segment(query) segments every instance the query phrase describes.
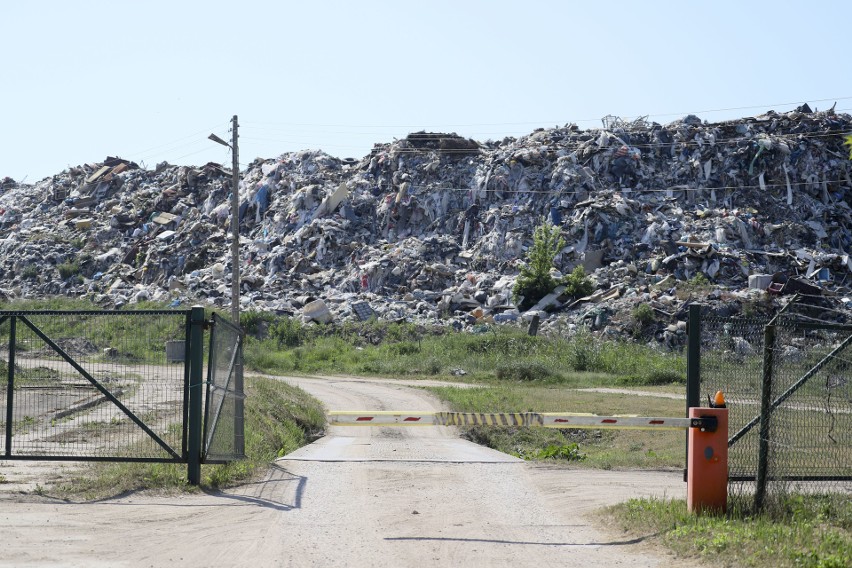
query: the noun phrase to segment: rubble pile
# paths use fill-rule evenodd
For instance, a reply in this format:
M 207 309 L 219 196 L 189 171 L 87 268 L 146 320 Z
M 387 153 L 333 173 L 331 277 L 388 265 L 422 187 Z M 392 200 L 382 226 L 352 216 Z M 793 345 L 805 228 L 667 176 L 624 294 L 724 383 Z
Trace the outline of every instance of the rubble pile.
M 748 302 L 798 291 L 847 301 L 852 235 L 852 179 L 843 136 L 851 130 L 849 114 L 811 111 L 805 104 L 796 111 L 709 124 L 691 115 L 667 125 L 606 117 L 603 128 L 583 131 L 574 124 L 539 130 L 522 137 L 480 143 L 452 134 L 418 132 L 391 143 L 378 144 L 363 160 L 335 158 L 317 150 L 286 153 L 275 159 L 256 160 L 242 173 L 239 193 L 241 308 L 276 312 L 319 322 L 361 320 L 373 317 L 466 327 L 486 323 L 526 322 L 537 315 L 543 329 L 585 327 L 600 333 L 623 335 L 638 304 L 652 306 L 657 339 L 674 344 L 682 334 L 687 304 L 696 301 L 715 303 L 721 312 L 736 313 Z M 218 164 L 190 167 L 161 164 L 151 171 L 121 158 L 107 158 L 104 162 L 74 167 L 30 186 L 5 178 L 0 185 L 0 294 L 12 299 L 59 295 L 88 298 L 108 309 L 147 300 L 183 305 L 200 302 L 221 307 L 230 306 L 230 172 Z M 517 310 L 511 290 L 532 240 L 533 229 L 545 219 L 560 227 L 566 244 L 554 263 L 563 275 L 581 264 L 594 279 L 598 291 L 586 298 L 563 297 L 560 288 L 524 314 Z

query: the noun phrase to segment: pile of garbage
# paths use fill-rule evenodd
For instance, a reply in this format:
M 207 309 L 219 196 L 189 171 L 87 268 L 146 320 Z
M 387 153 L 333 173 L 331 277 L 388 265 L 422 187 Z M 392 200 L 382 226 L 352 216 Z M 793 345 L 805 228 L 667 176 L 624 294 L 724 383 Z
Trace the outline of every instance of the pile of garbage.
M 813 111 L 805 105 L 793 111 L 709 124 L 692 115 L 666 125 L 607 117 L 601 129 L 581 130 L 574 124 L 538 130 L 519 138 L 479 142 L 452 134 L 419 132 L 394 142 L 377 144 L 364 159 L 338 159 L 320 151 L 289 152 L 274 159 L 257 159 L 240 173 L 239 200 L 240 310 L 268 311 L 323 323 L 381 318 L 464 328 L 535 321 L 543 329 L 569 331 L 581 328 L 610 335 L 634 334 L 637 325 L 648 326 L 661 343 L 676 344 L 682 337 L 689 303 L 709 303 L 725 315 L 735 315 L 793 293 L 832 299 L 832 317 L 844 319 L 852 264 L 847 252 L 852 241 L 852 180 L 844 136 L 852 130 L 849 114 Z M 0 189 L 0 296 L 11 299 L 62 296 L 86 298 L 108 310 L 148 300 L 184 306 L 199 302 L 227 309 L 231 303 L 231 172 L 217 163 L 194 167 L 159 164 L 153 171 L 111 156 L 102 162 L 75 167 L 30 185 L 3 178 Z M 545 221 L 560 227 L 565 245 L 555 259 L 555 271 L 566 275 L 580 264 L 593 280 L 597 291 L 584 298 L 565 297 L 559 288 L 531 309 L 521 313 L 511 290 L 533 240 L 534 228 Z M 653 318 L 635 316 L 639 305 L 649 305 Z

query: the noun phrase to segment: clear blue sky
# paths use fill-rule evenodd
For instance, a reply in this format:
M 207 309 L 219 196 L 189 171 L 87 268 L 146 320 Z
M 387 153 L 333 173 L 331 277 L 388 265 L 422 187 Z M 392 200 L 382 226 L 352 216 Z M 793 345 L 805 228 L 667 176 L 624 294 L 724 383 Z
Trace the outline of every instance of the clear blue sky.
M 521 135 L 537 128 L 575 122 L 582 128 L 600 127 L 602 116 L 640 117 L 666 123 L 692 112 L 709 121 L 789 110 L 804 102 L 821 109 L 852 110 L 849 24 L 852 20 L 852 3 L 839 1 L 597 1 L 593 2 L 472 0 L 386 1 L 172 1 L 10 0 L 0 5 L 0 125 L 0 175 L 33 182 L 73 166 L 118 156 L 151 166 L 164 160 L 174 164 L 230 163 L 229 150 L 206 139 L 211 131 L 228 140 L 230 117 L 239 115 L 241 164 L 299 149 L 320 149 L 340 157 L 363 157 L 375 142 L 388 142 L 417 130 L 448 131 L 482 140 Z

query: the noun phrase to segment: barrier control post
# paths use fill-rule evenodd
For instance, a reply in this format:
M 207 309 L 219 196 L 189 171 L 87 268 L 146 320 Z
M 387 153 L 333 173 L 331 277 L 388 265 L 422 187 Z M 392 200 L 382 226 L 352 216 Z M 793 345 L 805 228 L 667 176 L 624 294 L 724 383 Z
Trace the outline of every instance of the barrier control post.
M 719 390 L 709 407 L 694 407 L 689 409 L 690 426 L 688 436 L 687 508 L 692 513 L 710 512 L 725 512 L 727 508 L 728 462 L 728 412 L 723 393 Z

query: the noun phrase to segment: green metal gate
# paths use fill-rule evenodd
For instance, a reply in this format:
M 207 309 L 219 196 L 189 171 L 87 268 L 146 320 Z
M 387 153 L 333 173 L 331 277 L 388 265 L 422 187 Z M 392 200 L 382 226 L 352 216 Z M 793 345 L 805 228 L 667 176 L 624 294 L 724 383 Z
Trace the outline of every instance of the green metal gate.
M 224 349 L 231 364 L 241 371 L 242 345 L 239 329 L 219 317 L 206 322 L 203 308 L 179 311 L 0 311 L 0 399 L 4 406 L 0 421 L 0 460 L 113 461 L 187 463 L 190 483 L 200 482 L 200 464 L 206 460 L 208 449 L 225 446 L 225 442 L 210 443 L 242 430 L 242 381 L 227 383 L 221 395 L 217 392 L 213 361 L 220 360 Z M 217 427 L 216 419 L 234 398 L 239 400 L 240 415 L 229 414 L 229 428 Z M 204 381 L 204 330 L 211 327 L 210 380 Z M 216 463 L 242 457 L 242 445 L 231 442 L 234 451 L 227 455 L 221 452 L 209 456 Z M 215 417 L 203 417 L 204 401 L 221 400 Z M 211 433 L 207 445 L 201 443 L 205 423 Z M 218 325 L 228 332 L 215 333 Z
M 242 331 L 229 321 L 214 314 L 212 320 L 212 329 L 210 339 L 209 364 L 205 413 L 204 444 L 204 462 L 209 463 L 220 463 L 244 458 L 244 403 L 242 354 L 243 340 Z

